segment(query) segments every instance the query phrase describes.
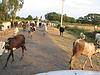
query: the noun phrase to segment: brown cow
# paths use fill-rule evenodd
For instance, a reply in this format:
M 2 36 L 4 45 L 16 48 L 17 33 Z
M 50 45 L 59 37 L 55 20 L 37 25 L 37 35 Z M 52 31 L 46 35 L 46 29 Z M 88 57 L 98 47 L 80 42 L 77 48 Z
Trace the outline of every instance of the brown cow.
M 73 68 L 76 62 L 78 56 L 82 54 L 83 55 L 87 56 L 88 57 L 85 61 L 82 67 L 83 70 L 87 62 L 87 59 L 89 59 L 91 66 L 92 67 L 93 67 L 91 58 L 92 56 L 93 55 L 99 52 L 100 52 L 100 49 L 95 47 L 96 46 L 92 43 L 89 43 L 82 39 L 76 39 L 78 40 L 74 41 L 73 46 L 73 54 L 70 61 L 71 65 L 70 64 L 70 69 L 74 69 Z
M 22 55 L 21 60 L 23 58 L 24 54 L 24 50 L 26 50 L 25 43 L 25 39 L 24 35 L 20 34 L 18 35 L 17 35 L 11 38 L 10 39 L 9 37 L 7 42 L 5 42 L 5 47 L 4 45 L 5 49 L 8 49 L 6 50 L 10 51 L 10 53 L 7 58 L 6 64 L 5 64 L 4 68 L 7 67 L 7 64 L 9 60 L 10 56 L 12 56 L 12 63 L 14 60 L 13 50 L 17 49 L 21 47 L 22 49 Z

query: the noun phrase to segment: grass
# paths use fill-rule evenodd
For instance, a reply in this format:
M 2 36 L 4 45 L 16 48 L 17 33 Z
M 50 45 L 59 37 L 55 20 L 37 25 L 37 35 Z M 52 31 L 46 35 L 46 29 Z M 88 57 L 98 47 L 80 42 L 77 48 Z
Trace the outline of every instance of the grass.
M 83 32 L 86 36 L 86 40 L 89 42 L 95 42 L 95 32 L 89 32 L 83 29 L 79 29 L 74 27 L 70 28 L 68 28 L 67 27 L 66 32 L 73 35 L 77 38 L 79 38 L 81 32 Z

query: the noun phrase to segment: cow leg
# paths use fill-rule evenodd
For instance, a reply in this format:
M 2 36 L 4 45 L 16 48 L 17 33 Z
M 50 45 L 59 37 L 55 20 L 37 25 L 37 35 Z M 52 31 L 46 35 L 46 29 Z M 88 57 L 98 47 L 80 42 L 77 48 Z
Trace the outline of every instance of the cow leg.
M 14 58 L 13 49 L 12 51 L 12 55 L 11 53 L 12 57 L 12 62 L 14 62 Z
M 84 63 L 82 67 L 82 70 L 84 70 L 84 68 L 87 62 L 88 58 L 87 58 Z
M 74 55 L 72 56 L 70 62 L 69 60 L 70 65 L 70 69 L 73 69 L 76 65 L 77 59 L 80 55 L 82 53 L 78 52 L 76 54 L 72 54 Z
M 24 48 L 26 47 L 22 46 L 22 55 L 20 60 L 22 60 L 24 56 Z
M 63 31 L 62 33 L 62 38 L 63 36 Z
M 92 69 L 93 67 L 93 66 L 92 62 L 91 57 L 88 57 L 85 61 L 83 65 L 82 70 L 83 70 L 86 64 L 88 59 L 89 59 L 91 67 Z
M 25 45 L 23 46 L 25 51 L 26 50 L 27 50 Z
M 12 53 L 12 50 L 11 50 L 9 55 L 8 55 L 6 63 L 4 67 L 3 66 L 4 70 L 6 68 L 10 57 Z
M 77 59 L 76 60 L 77 56 L 75 55 L 73 55 L 70 61 L 70 69 L 74 69 L 73 68 L 75 64 Z
M 88 57 L 90 62 L 91 68 L 93 68 L 92 59 L 91 61 L 91 57 L 92 56 Z
M 61 30 L 60 32 L 60 37 L 61 35 Z
M 63 36 L 63 33 L 61 31 L 61 36 Z

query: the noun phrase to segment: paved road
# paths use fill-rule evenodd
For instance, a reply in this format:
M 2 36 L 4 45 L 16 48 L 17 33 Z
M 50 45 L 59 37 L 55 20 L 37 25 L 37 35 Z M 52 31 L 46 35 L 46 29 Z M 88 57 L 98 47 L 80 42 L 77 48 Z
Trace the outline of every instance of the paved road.
M 43 35 L 43 31 L 42 33 L 41 29 L 37 28 L 39 29 L 37 31 L 33 33 L 33 37 L 32 38 L 28 38 L 27 36 L 27 32 L 26 31 L 22 31 L 21 29 L 20 33 L 25 35 L 26 39 L 26 43 L 27 51 L 25 52 L 25 56 L 22 61 L 19 60 L 21 56 L 21 49 L 19 49 L 14 52 L 15 57 L 15 61 L 12 65 L 11 62 L 11 60 L 9 61 L 8 66 L 6 70 L 2 70 L 2 68 L 4 65 L 8 54 L 4 54 L 4 55 L 0 57 L 0 75 L 33 75 L 37 73 L 52 71 L 59 70 L 64 70 L 69 69 L 69 68 L 68 64 L 69 66 L 68 60 L 69 62 L 69 57 L 68 57 L 66 52 L 61 49 L 55 44 L 53 42 L 48 36 L 47 34 L 44 38 Z

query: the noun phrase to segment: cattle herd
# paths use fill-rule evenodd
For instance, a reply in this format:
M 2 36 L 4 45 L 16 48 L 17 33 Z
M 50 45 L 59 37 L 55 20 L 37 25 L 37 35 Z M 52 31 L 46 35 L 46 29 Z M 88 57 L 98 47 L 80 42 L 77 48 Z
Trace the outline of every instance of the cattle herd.
M 87 43 L 89 42 L 85 41 L 85 35 L 82 33 L 81 32 L 80 38 L 75 40 L 73 43 L 73 50 L 72 48 L 73 54 L 70 60 L 70 69 L 72 69 L 76 66 L 75 65 L 77 58 L 78 57 L 81 55 L 85 55 L 87 58 L 84 62 L 83 66 L 82 67 L 83 70 L 86 64 L 88 59 L 89 59 L 91 67 L 93 67 L 92 61 L 91 57 L 97 53 L 100 53 L 100 47 L 99 49 L 97 45 L 99 44 L 100 45 L 98 42 L 100 41 L 100 34 L 96 34 L 96 38 L 95 36 L 97 44 L 91 43 Z M 16 49 L 20 48 L 21 46 L 22 50 L 22 55 L 21 59 L 22 59 L 24 55 L 24 51 L 27 50 L 25 44 L 25 36 L 21 34 L 18 34 L 12 37 L 9 37 L 6 42 L 0 42 L 0 48 L 1 46 L 0 50 L 3 49 L 4 49 L 8 50 L 9 54 L 6 61 L 5 66 L 2 68 L 6 68 L 7 67 L 7 63 L 8 63 L 10 57 L 12 56 L 12 63 L 14 60 L 14 56 L 13 51 Z M 22 26 L 24 30 L 26 27 L 25 25 L 24 27 L 24 23 Z M 63 31 L 65 30 L 60 28 L 60 32 L 62 30 Z M 63 34 L 61 33 L 59 34 L 63 36 Z M 39 26 L 41 26 L 40 24 Z M 82 37 L 83 35 L 83 39 Z

